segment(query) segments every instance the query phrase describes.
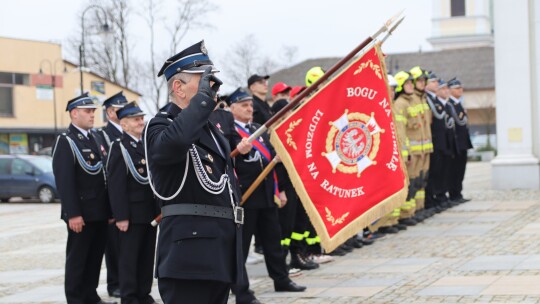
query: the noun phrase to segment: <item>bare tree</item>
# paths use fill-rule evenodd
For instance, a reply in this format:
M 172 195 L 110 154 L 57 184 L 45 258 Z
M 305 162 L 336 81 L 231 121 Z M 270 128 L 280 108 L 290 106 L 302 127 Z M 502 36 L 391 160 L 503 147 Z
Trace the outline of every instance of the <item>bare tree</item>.
M 91 67 L 95 72 L 103 77 L 126 87 L 131 87 L 132 81 L 132 68 L 131 63 L 133 60 L 130 50 L 135 46 L 131 42 L 131 38 L 129 34 L 129 24 L 132 13 L 128 0 L 103 0 L 96 2 L 107 11 L 106 21 L 101 10 L 93 10 L 91 15 L 85 21 L 85 57 L 86 65 Z M 94 35 L 98 32 L 101 25 L 107 23 L 109 26 L 109 32 L 104 35 Z
M 235 44 L 228 50 L 224 64 L 224 69 L 229 83 L 234 86 L 245 86 L 248 78 L 254 73 L 263 74 L 270 74 L 283 67 L 288 66 L 293 62 L 297 52 L 297 48 L 293 46 L 283 46 L 281 54 L 271 56 L 262 53 L 257 40 L 253 34 L 249 34 Z M 285 64 L 279 64 L 276 58 L 281 62 Z
M 202 20 L 207 20 L 206 15 L 219 9 L 208 0 L 177 0 L 177 16 L 173 18 L 174 22 L 164 24 L 165 28 L 170 40 L 169 48 L 166 53 L 162 52 L 158 54 L 155 48 L 156 35 L 159 25 L 157 21 L 162 19 L 162 14 L 161 1 L 157 0 L 145 0 L 143 7 L 145 9 L 141 13 L 147 25 L 150 32 L 150 59 L 147 64 L 148 68 L 144 74 L 151 79 L 147 82 L 150 84 L 149 95 L 146 99 L 148 102 L 153 104 L 153 108 L 157 111 L 166 100 L 167 96 L 166 91 L 166 81 L 164 77 L 158 78 L 156 76 L 161 67 L 161 62 L 159 58 L 163 59 L 171 56 L 175 54 L 188 31 L 211 28 L 212 25 Z

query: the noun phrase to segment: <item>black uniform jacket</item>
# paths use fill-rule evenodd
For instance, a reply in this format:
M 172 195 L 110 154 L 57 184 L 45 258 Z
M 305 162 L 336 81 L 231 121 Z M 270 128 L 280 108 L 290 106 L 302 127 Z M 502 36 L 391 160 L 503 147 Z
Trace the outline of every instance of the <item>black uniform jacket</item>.
M 113 124 L 109 122 L 106 126 L 97 130 L 97 132 L 101 137 L 102 142 L 105 144 L 106 151 L 109 151 L 110 148 L 110 144 L 122 136 L 122 132 L 117 129 Z M 106 165 L 107 160 L 108 162 L 108 157 L 107 157 L 102 161 L 104 161 L 104 165 Z
M 173 200 L 159 200 L 162 205 L 179 204 L 200 204 L 220 206 L 232 209 L 230 194 L 228 185 L 220 194 L 211 194 L 202 187 L 196 175 L 191 157 L 187 150 L 194 147 L 205 171 L 213 182 L 217 182 L 223 174 L 228 174 L 232 185 L 236 182 L 231 160 L 229 144 L 221 132 L 208 119 L 216 103 L 210 98 L 197 94 L 191 100 L 189 106 L 182 110 L 175 104 L 171 104 L 166 113 L 159 113 L 149 123 L 146 136 L 147 156 L 152 181 L 157 191 L 161 196 L 170 197 L 177 191 L 183 181 L 186 170 L 186 158 L 188 167 L 182 190 Z M 160 278 L 215 280 L 225 282 L 233 282 L 243 277 L 243 265 L 240 228 L 231 220 L 213 217 L 180 215 L 165 217 L 161 222 L 158 242 L 156 276 Z M 236 203 L 239 197 L 233 185 L 233 197 Z
M 428 101 L 432 103 L 434 107 L 433 119 L 431 127 L 432 135 L 432 139 L 434 150 L 437 150 L 446 155 L 452 155 L 455 148 L 455 141 L 453 128 L 451 129 L 447 128 L 446 123 L 448 119 L 449 112 L 447 107 L 437 98 L 428 93 L 427 95 Z M 435 115 L 444 115 L 443 118 L 439 119 Z
M 229 142 L 231 150 L 235 149 L 238 143 L 235 137 L 237 132 L 236 131 L 234 123 L 234 118 L 232 113 L 222 108 L 218 108 L 211 113 L 209 120 L 216 126 Z
M 254 146 L 250 152 L 244 155 L 238 155 L 235 160 L 236 172 L 238 176 L 239 184 L 242 193 L 246 191 L 270 162 L 261 155 L 255 156 L 260 153 L 256 151 Z M 276 207 L 273 197 L 274 197 L 274 183 L 273 172 L 269 173 L 263 181 L 250 196 L 242 207 L 251 209 L 258 208 Z M 267 133 L 261 135 L 263 144 L 270 150 L 271 158 L 275 157 L 275 152 L 269 141 L 269 137 Z M 253 133 L 261 126 L 256 123 L 252 123 L 249 132 Z
M 261 125 L 262 125 L 272 117 L 273 113 L 268 103 L 263 100 L 262 100 L 256 96 L 253 96 L 253 122 L 257 123 Z
M 470 137 L 468 124 L 462 126 L 456 122 L 455 128 L 456 138 L 457 150 L 462 151 L 467 150 L 473 147 Z M 458 101 L 452 97 L 450 97 L 449 102 L 454 108 L 455 112 L 454 112 L 457 117 L 457 119 L 462 120 L 467 118 L 467 114 L 461 102 Z
M 152 190 L 148 184 L 145 185 L 138 182 L 133 176 L 127 166 L 121 150 L 120 143 L 124 146 L 127 151 L 137 173 L 143 177 L 147 177 L 144 149 L 142 142 L 136 141 L 129 135 L 125 133 L 112 143 L 109 155 L 109 159 L 107 167 L 109 195 L 113 216 L 117 221 L 128 220 L 132 223 L 137 224 L 149 224 L 160 212 L 157 204 L 154 199 Z
M 53 154 L 53 170 L 61 202 L 61 218 L 67 222 L 71 218 L 81 215 L 86 222 L 109 220 L 111 214 L 104 175 L 102 171 L 97 174 L 92 175 L 84 171 L 80 165 L 66 138 L 72 139 L 87 164 L 94 165 L 104 158 L 105 158 L 107 153 L 101 148 L 103 144 L 95 132 L 91 132 L 94 139 L 89 139 L 85 136 L 76 128 L 71 124 L 67 131 L 58 137 Z

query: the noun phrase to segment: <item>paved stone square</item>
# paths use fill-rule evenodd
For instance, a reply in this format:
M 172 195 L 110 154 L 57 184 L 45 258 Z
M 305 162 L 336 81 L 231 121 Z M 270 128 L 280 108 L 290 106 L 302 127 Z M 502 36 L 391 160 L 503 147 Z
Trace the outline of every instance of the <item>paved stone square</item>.
M 540 303 L 540 191 L 496 191 L 490 189 L 490 163 L 469 163 L 465 185 L 465 193 L 472 201 L 452 208 L 400 233 L 383 237 L 370 246 L 366 246 L 312 271 L 304 271 L 302 275 L 294 278 L 297 283 L 308 286 L 308 290 L 303 293 L 275 293 L 263 263 L 248 266 L 253 288 L 258 298 L 264 303 L 502 303 Z M 64 303 L 63 282 L 63 267 L 65 255 L 66 226 L 59 218 L 59 204 L 15 203 L 0 203 L 0 303 Z M 107 300 L 105 284 L 106 269 L 103 268 L 99 293 Z M 155 285 L 153 296 L 159 300 L 159 294 Z M 230 303 L 234 303 L 234 296 L 230 296 Z

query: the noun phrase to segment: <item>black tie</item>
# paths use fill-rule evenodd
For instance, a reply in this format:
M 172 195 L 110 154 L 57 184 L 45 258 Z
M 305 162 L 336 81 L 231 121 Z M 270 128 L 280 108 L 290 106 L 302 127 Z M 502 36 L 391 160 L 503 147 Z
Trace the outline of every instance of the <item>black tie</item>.
M 251 130 L 251 126 L 253 125 L 249 124 L 246 124 L 245 127 L 246 130 L 250 131 Z

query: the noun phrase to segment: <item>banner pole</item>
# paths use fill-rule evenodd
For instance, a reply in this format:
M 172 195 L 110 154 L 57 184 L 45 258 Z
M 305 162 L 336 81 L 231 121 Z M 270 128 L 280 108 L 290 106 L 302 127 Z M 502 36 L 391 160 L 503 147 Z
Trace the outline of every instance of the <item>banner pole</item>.
M 359 52 L 374 40 L 382 33 L 387 31 L 394 21 L 402 14 L 403 10 L 392 17 L 375 33 L 367 38 L 348 54 L 339 61 L 320 77 L 317 81 L 300 93 L 282 109 L 274 115 L 263 125 L 250 136 L 248 140 L 251 142 L 263 134 L 271 126 L 284 116 L 288 111 L 292 109 L 303 99 L 314 91 L 325 81 Z M 235 157 L 240 152 L 236 149 L 231 152 L 231 157 Z
M 251 195 L 264 179 L 271 171 L 275 166 L 278 162 L 275 156 L 272 160 L 264 169 L 255 180 L 244 193 L 243 192 L 241 203 L 240 201 L 240 206 L 243 206 L 249 197 Z

